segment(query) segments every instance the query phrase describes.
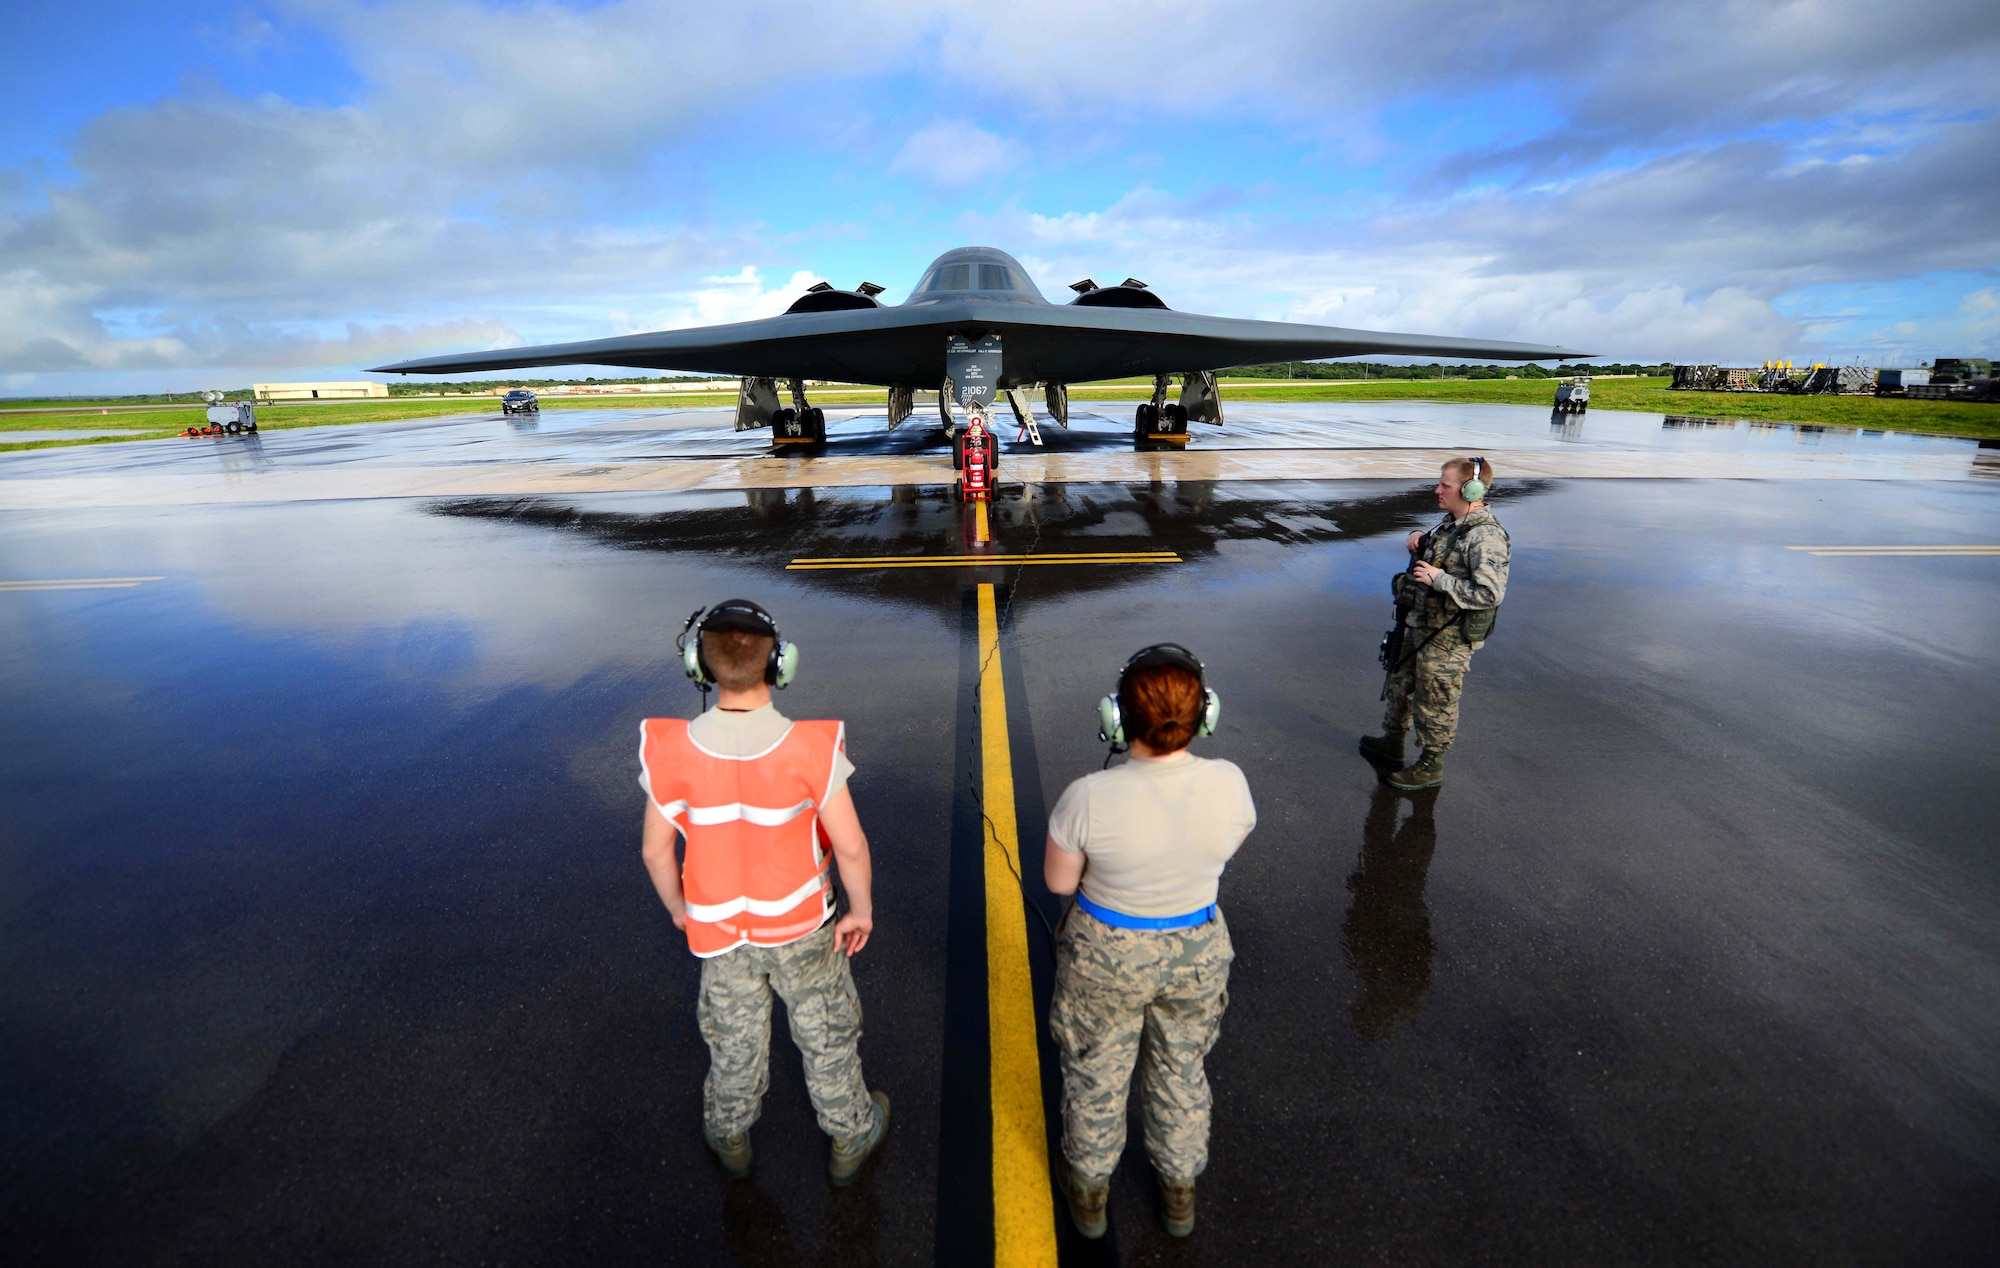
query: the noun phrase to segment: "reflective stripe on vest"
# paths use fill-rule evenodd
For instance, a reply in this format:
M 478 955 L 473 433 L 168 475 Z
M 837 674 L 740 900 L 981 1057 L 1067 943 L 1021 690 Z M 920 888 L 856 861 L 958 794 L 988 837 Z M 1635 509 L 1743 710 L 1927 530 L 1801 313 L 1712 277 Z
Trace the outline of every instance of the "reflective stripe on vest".
M 844 725 L 834 721 L 793 722 L 776 745 L 752 757 L 738 758 L 707 751 L 692 739 L 686 719 L 649 719 L 642 723 L 640 758 L 654 806 L 687 838 L 682 884 L 688 912 L 687 931 L 691 951 L 705 959 L 744 944 L 782 945 L 814 932 L 832 911 L 829 858 L 818 814 L 832 783 L 836 756 L 844 745 Z

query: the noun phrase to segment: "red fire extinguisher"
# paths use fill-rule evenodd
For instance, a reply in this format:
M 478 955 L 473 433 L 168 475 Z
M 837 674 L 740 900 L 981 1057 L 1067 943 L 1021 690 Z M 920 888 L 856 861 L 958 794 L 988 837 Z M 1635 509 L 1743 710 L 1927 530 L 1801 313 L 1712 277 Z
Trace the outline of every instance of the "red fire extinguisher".
M 980 416 L 974 413 L 966 430 L 959 439 L 961 467 L 958 483 L 959 498 L 966 502 L 990 500 L 994 478 L 995 459 L 993 434 L 986 429 Z

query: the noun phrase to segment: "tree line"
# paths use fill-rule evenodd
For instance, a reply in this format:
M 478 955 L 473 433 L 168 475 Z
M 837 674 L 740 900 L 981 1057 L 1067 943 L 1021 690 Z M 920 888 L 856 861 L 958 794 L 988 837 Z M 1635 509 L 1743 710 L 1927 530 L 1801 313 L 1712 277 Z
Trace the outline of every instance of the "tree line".
M 1458 364 L 1399 365 L 1349 361 L 1302 361 L 1237 367 L 1220 372 L 1223 377 L 1242 378 L 1345 380 L 1368 378 L 1413 380 L 1446 378 L 1465 379 L 1504 379 L 1508 377 L 1531 379 L 1595 375 L 1629 374 L 1666 376 L 1672 373 L 1671 364 L 1580 363 L 1559 365 L 1553 369 L 1534 363 L 1513 366 Z

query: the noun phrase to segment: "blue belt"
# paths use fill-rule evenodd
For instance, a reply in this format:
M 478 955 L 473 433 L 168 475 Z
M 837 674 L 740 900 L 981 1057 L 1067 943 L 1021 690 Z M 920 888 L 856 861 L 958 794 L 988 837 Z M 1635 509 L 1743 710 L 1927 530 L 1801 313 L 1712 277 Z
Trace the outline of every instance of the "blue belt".
M 1210 904 L 1193 912 L 1182 915 L 1156 918 L 1133 916 L 1110 909 L 1093 902 L 1079 891 L 1076 896 L 1077 904 L 1095 918 L 1108 925 L 1122 928 L 1144 930 L 1170 930 L 1195 927 L 1208 923 L 1216 917 L 1216 904 Z

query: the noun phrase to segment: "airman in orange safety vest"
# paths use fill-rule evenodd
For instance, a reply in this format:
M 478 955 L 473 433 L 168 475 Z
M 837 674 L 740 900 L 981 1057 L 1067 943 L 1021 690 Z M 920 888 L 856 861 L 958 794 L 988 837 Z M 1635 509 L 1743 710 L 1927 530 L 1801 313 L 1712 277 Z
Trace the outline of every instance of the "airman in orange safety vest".
M 783 997 L 819 1123 L 833 1140 L 828 1176 L 837 1187 L 850 1182 L 887 1133 L 890 1100 L 864 1083 L 858 1050 L 862 1014 L 847 959 L 865 946 L 872 928 L 872 873 L 868 845 L 846 784 L 854 768 L 845 753 L 842 722 L 789 720 L 775 710 L 770 696 L 797 673 L 797 647 L 783 640 L 771 616 L 753 602 L 732 599 L 691 617 L 683 639 L 683 666 L 700 687 L 717 686 L 718 705 L 694 719 L 650 718 L 641 723 L 641 783 L 647 791 L 642 855 L 659 896 L 702 965 L 697 1018 L 712 1058 L 704 1089 L 704 1136 L 728 1175 L 741 1178 L 753 1167 L 748 1131 L 758 1116 L 767 1084 L 772 994 Z M 830 870 L 837 867 L 849 909 L 837 918 Z M 676 839 L 685 840 L 685 860 L 676 856 Z

